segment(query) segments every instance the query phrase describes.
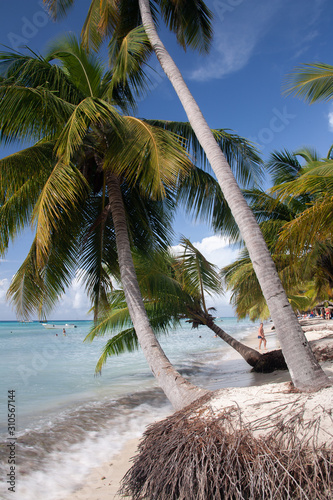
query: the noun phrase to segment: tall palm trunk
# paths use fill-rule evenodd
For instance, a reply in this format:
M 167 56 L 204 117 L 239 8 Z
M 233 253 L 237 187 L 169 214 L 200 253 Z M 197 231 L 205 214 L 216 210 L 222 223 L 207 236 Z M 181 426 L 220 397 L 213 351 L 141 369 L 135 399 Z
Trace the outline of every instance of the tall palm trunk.
M 162 349 L 150 325 L 144 306 L 136 275 L 131 253 L 127 227 L 126 215 L 121 192 L 119 179 L 112 173 L 106 171 L 106 176 L 109 200 L 115 230 L 117 250 L 122 283 L 130 315 L 140 344 L 150 368 L 158 383 L 175 409 L 181 409 L 199 397 L 208 392 L 193 385 L 185 379 L 175 370 Z
M 252 263 L 274 322 L 283 353 L 294 385 L 301 390 L 313 390 L 329 385 L 330 381 L 316 361 L 297 319 L 293 312 L 281 283 L 274 264 L 259 227 L 239 188 L 226 159 L 214 138 L 209 127 L 200 110 L 184 81 L 180 72 L 159 38 L 154 25 L 150 9 L 149 0 L 139 0 L 140 11 L 144 27 L 151 44 L 163 69 L 173 86 L 182 104 L 191 125 L 212 167 L 243 238 L 248 249 Z
M 224 341 L 229 344 L 232 348 L 236 350 L 250 366 L 254 367 L 263 355 L 254 349 L 243 344 L 232 337 L 228 334 L 211 320 L 204 323 L 217 335 Z

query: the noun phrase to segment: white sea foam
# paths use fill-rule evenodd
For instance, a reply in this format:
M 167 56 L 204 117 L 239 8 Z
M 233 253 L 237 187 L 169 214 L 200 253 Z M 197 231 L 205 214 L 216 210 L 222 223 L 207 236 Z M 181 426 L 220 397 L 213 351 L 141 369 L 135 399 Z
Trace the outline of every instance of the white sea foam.
M 129 414 L 121 414 L 113 419 L 107 426 L 99 431 L 87 431 L 83 440 L 69 446 L 64 443 L 59 444 L 59 449 L 51 452 L 43 462 L 39 464 L 39 469 L 24 475 L 20 475 L 20 471 L 24 466 L 18 469 L 16 493 L 19 500 L 58 500 L 81 485 L 91 468 L 96 467 L 107 460 L 111 460 L 113 456 L 117 454 L 128 440 L 141 436 L 147 425 L 153 421 L 165 417 L 171 410 L 170 406 L 165 404 L 160 409 L 146 404 L 142 404 Z M 0 489 L 2 496 L 5 500 L 13 499 L 13 494 L 4 488 Z
M 94 376 L 94 369 L 106 339 L 98 338 L 92 344 L 82 343 L 91 326 L 90 322 L 79 322 L 76 329 L 68 330 L 66 338 L 51 330 L 47 331 L 39 324 L 0 323 L 0 348 L 4 362 L 0 367 L 0 394 L 6 394 L 8 390 L 15 390 L 16 397 L 17 441 L 17 461 L 16 498 L 23 500 L 58 500 L 80 485 L 91 468 L 112 458 L 121 448 L 127 440 L 141 435 L 145 428 L 152 420 L 165 417 L 171 409 L 151 374 L 141 352 L 126 354 L 108 360 L 100 378 Z M 229 359 L 231 350 L 205 326 L 193 331 L 185 322 L 182 328 L 159 340 L 170 360 L 182 374 L 198 385 L 211 389 L 233 385 L 248 385 L 252 382 L 249 369 L 242 360 Z M 250 322 L 238 322 L 234 317 L 216 321 L 226 332 L 240 340 L 255 329 Z M 8 470 L 6 442 L 8 438 L 6 420 L 0 424 L 0 462 L 1 474 L 5 477 Z M 0 496 L 6 500 L 14 498 L 4 482 L 0 490 Z

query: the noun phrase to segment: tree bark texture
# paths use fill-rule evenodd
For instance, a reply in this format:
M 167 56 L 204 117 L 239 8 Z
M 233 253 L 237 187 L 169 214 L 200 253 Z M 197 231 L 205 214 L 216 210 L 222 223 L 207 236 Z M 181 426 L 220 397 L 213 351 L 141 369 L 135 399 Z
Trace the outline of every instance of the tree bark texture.
M 239 353 L 250 366 L 254 367 L 261 358 L 262 354 L 255 350 L 250 347 L 246 346 L 228 334 L 222 329 L 212 321 L 207 321 L 206 325 L 217 335 Z
M 148 319 L 139 287 L 133 262 L 128 234 L 126 216 L 119 180 L 113 173 L 106 172 L 107 185 L 112 217 L 115 229 L 118 258 L 123 288 L 130 315 L 140 344 L 149 366 L 158 383 L 175 409 L 178 410 L 186 406 L 199 397 L 209 392 L 192 384 L 181 376 L 174 368 L 166 356 L 159 343 L 152 329 Z

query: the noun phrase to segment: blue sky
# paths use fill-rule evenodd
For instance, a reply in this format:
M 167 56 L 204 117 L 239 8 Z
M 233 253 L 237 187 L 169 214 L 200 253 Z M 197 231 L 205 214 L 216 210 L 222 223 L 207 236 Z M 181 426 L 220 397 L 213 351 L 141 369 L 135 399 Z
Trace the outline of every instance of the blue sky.
M 162 29 L 161 37 L 176 62 L 210 126 L 216 128 L 227 128 L 257 143 L 264 159 L 273 151 L 285 148 L 295 150 L 303 146 L 315 147 L 323 157 L 333 142 L 333 104 L 323 103 L 310 106 L 295 98 L 282 96 L 282 87 L 284 76 L 299 64 L 317 61 L 331 63 L 333 4 L 328 0 L 248 0 L 215 0 L 206 3 L 214 14 L 214 41 L 209 55 L 203 56 L 190 51 L 184 53 L 176 43 L 173 35 Z M 44 10 L 41 0 L 13 0 L 1 3 L 0 30 L 0 43 L 14 49 L 27 45 L 33 50 L 43 54 L 50 40 L 63 32 L 70 31 L 79 33 L 90 2 L 86 0 L 77 1 L 67 18 L 57 23 L 52 22 Z M 151 73 L 152 83 L 151 92 L 139 103 L 137 115 L 142 117 L 186 121 L 186 116 L 170 84 L 154 58 L 149 63 L 155 71 Z M 213 233 L 207 225 L 193 222 L 185 213 L 179 213 L 175 225 L 176 234 L 175 245 L 180 234 L 190 238 L 210 260 L 220 266 L 226 265 L 236 257 L 237 251 L 227 246 L 226 241 Z M 26 233 L 16 241 L 0 264 L 0 320 L 15 319 L 15 314 L 4 298 L 11 278 L 26 255 L 31 236 Z M 74 282 L 73 286 L 62 299 L 51 318 L 86 319 L 89 306 L 80 282 Z M 227 298 L 215 300 L 219 315 L 232 315 L 232 309 L 227 304 Z M 1 158 L 18 149 L 13 146 L 0 149 Z

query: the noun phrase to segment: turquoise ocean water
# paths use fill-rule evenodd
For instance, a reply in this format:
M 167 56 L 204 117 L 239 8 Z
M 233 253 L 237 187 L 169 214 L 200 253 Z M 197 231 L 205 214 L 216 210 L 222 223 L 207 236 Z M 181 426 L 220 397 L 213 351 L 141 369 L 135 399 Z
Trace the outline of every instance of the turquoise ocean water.
M 82 483 L 90 468 L 112 458 L 128 439 L 140 436 L 148 424 L 155 419 L 164 417 L 172 412 L 172 408 L 158 388 L 141 352 L 127 353 L 109 359 L 99 376 L 94 375 L 95 366 L 106 338 L 99 338 L 90 343 L 82 342 L 92 326 L 90 321 L 74 321 L 75 328 L 66 327 L 66 337 L 61 333 L 64 322 L 53 322 L 59 329 L 46 329 L 39 323 L 0 322 L 0 350 L 1 354 L 0 377 L 0 445 L 1 475 L 0 498 L 27 500 L 60 500 Z M 240 358 L 235 359 L 231 348 L 227 346 L 205 326 L 193 331 L 185 321 L 182 327 L 159 339 L 170 360 L 181 373 L 195 384 L 211 389 L 257 384 L 256 376 L 250 373 L 250 367 Z M 240 341 L 255 329 L 256 325 L 248 321 L 237 322 L 236 318 L 222 318 L 216 321 L 219 326 Z M 8 490 L 7 475 L 10 471 L 10 450 L 15 452 L 15 494 Z M 11 437 L 8 430 L 8 407 L 15 412 L 15 434 Z M 15 442 L 14 451 L 8 444 L 14 443 L 13 438 Z

